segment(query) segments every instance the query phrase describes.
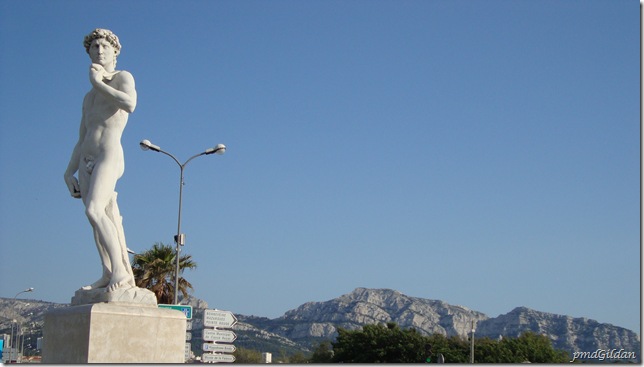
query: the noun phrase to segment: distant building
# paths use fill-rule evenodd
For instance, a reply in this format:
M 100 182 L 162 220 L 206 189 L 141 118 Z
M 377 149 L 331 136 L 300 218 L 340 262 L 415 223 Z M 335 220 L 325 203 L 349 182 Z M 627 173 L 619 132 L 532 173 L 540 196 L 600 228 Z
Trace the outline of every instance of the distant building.
M 262 353 L 262 363 L 272 363 L 272 353 L 268 353 Z

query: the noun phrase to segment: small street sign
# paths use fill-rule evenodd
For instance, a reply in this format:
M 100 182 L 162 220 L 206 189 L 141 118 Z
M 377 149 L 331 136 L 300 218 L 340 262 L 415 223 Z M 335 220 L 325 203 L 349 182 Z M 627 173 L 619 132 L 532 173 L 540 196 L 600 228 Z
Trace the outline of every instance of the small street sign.
M 236 351 L 236 347 L 234 345 L 230 344 L 205 343 L 203 343 L 202 350 L 208 352 L 233 353 Z
M 235 356 L 228 354 L 222 354 L 204 353 L 202 356 L 202 361 L 204 362 L 215 363 L 220 363 L 222 362 L 227 363 L 231 363 L 235 361 Z
M 237 338 L 236 334 L 232 331 L 227 330 L 207 329 L 203 329 L 203 340 L 206 341 L 221 342 L 228 343 L 232 343 Z
M 186 324 L 186 330 L 188 331 L 192 330 L 192 327 L 193 325 L 191 320 L 188 320 Z
M 203 322 L 204 326 L 208 327 L 229 328 L 237 323 L 237 319 L 232 312 L 228 311 L 206 309 L 204 312 L 204 317 Z
M 190 359 L 191 355 L 191 343 L 186 343 L 185 346 L 185 354 L 184 356 L 186 360 Z
M 159 309 L 160 308 L 165 308 L 177 310 L 183 312 L 186 316 L 187 319 L 190 320 L 192 319 L 192 306 L 188 305 L 176 305 L 162 304 L 158 304 Z
M 192 339 L 192 333 L 187 331 L 186 334 L 186 339 L 184 340 L 189 341 Z

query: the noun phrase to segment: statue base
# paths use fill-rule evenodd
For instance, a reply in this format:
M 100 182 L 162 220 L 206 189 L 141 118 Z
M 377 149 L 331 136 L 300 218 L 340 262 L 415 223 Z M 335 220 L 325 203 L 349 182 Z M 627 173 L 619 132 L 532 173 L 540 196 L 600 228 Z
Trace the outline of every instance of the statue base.
M 157 306 L 157 301 L 154 293 L 147 289 L 135 287 L 131 287 L 129 288 L 119 288 L 111 292 L 107 292 L 105 288 L 100 288 L 88 290 L 84 290 L 80 289 L 76 291 L 74 296 L 71 301 L 71 305 L 74 306 L 86 304 L 103 303 L 107 302 L 108 303 L 116 302 L 121 303 L 133 303 L 143 305 Z
M 159 308 L 151 305 L 120 303 L 94 303 L 58 309 L 44 315 L 42 362 L 54 364 L 99 363 L 185 363 L 186 316 L 181 312 L 176 310 Z

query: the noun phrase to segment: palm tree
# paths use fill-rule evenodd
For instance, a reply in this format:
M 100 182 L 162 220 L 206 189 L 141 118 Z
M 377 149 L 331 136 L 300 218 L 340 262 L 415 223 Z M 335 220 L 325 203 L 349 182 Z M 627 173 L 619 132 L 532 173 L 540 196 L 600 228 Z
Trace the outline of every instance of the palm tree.
M 155 295 L 159 304 L 172 304 L 174 301 L 174 290 L 176 267 L 176 253 L 172 246 L 158 242 L 156 242 L 151 249 L 134 256 L 132 264 L 136 285 L 141 288 L 145 288 L 151 290 Z M 192 259 L 191 255 L 182 255 L 179 262 L 180 274 L 186 269 L 193 269 L 198 266 Z M 180 276 L 178 289 L 185 299 L 188 295 L 188 291 L 193 289 L 192 285 L 184 278 Z

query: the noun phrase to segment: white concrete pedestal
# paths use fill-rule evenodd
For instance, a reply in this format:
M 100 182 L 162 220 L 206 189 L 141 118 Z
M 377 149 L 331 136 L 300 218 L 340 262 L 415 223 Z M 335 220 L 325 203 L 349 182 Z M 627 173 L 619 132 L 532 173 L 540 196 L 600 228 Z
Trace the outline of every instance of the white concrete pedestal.
M 184 363 L 186 328 L 186 317 L 182 312 L 148 305 L 118 303 L 95 303 L 58 309 L 46 314 L 44 320 L 42 362 L 54 364 L 93 363 Z

